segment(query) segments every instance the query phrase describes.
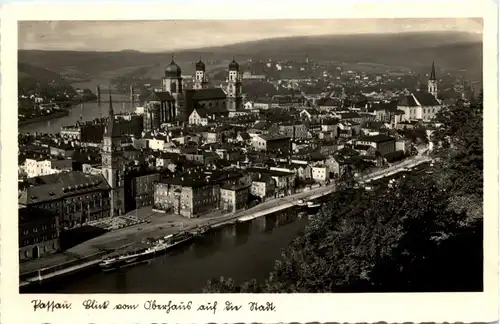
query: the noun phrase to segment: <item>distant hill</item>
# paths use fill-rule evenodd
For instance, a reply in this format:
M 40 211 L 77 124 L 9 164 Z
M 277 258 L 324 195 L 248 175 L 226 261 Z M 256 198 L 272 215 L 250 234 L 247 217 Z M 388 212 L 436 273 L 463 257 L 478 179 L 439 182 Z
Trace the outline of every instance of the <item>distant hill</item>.
M 62 81 L 61 76 L 57 73 L 53 71 L 43 68 L 29 64 L 18 62 L 18 77 L 19 81 L 24 81 L 30 79 L 38 80 L 42 82 L 49 82 L 54 81 L 58 82 Z
M 175 52 L 175 61 L 183 68 L 183 73 L 190 74 L 194 68 L 194 62 L 202 57 L 204 61 L 211 61 L 207 68 L 223 67 L 234 55 L 239 62 L 248 59 L 267 59 L 304 60 L 307 54 L 311 60 L 323 61 L 368 62 L 407 67 L 413 69 L 428 68 L 433 59 L 439 68 L 450 70 L 465 70 L 474 75 L 481 75 L 482 67 L 482 42 L 481 35 L 458 32 L 424 32 L 418 33 L 343 35 L 276 38 L 222 46 Z M 125 68 L 140 67 L 147 77 L 157 76 L 170 61 L 170 53 L 147 53 L 128 50 L 113 52 L 37 51 L 33 50 L 20 50 L 19 55 L 19 62 L 28 63 L 64 74 L 69 69 L 76 69 L 96 77 L 105 72 L 109 73 L 115 71 L 119 76 Z
M 326 60 L 352 62 L 367 62 L 401 66 L 412 68 L 429 67 L 433 59 L 440 68 L 455 70 L 465 69 L 482 71 L 482 42 L 481 35 L 459 32 L 422 32 L 420 33 L 335 35 L 308 37 L 292 37 L 269 39 L 210 48 L 204 48 L 203 51 L 214 53 L 226 53 L 239 56 L 265 59 L 274 58 L 305 60 L 306 55 L 313 60 Z
M 62 77 L 59 73 L 43 68 L 24 63 L 18 62 L 18 94 L 30 94 L 35 92 L 45 97 L 56 98 L 64 92 L 68 94 L 75 93 L 75 89 L 70 84 L 68 80 Z
M 114 74 L 109 72 L 116 72 L 116 75 L 121 75 L 130 71 L 130 68 L 143 68 L 148 65 L 151 68 L 162 70 L 171 62 L 171 53 L 147 53 L 135 51 L 99 52 L 63 51 L 21 50 L 18 53 L 19 62 L 24 62 L 49 69 L 65 75 L 68 71 L 77 69 L 94 77 L 98 77 L 104 74 L 108 77 Z M 176 63 L 179 64 L 185 73 L 192 73 L 196 61 L 203 57 L 203 60 L 217 60 L 223 57 L 224 62 L 232 60 L 230 55 L 221 55 L 196 51 L 189 52 L 184 52 L 176 53 L 175 58 Z M 156 75 L 156 72 L 151 72 Z

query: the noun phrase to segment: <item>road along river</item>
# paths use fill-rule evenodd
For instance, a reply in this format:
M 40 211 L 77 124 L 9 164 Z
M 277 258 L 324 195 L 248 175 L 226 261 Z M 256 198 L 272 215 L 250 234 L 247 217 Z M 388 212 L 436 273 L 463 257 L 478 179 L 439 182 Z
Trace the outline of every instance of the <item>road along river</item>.
M 264 281 L 273 267 L 275 260 L 279 259 L 281 252 L 305 227 L 307 223 L 307 217 L 298 217 L 296 207 L 292 207 L 285 212 L 275 213 L 243 222 L 228 225 L 214 229 L 188 244 L 169 252 L 165 255 L 159 256 L 149 262 L 132 267 L 120 269 L 113 272 L 103 272 L 99 269 L 65 278 L 52 282 L 30 287 L 26 292 L 41 293 L 200 293 L 209 279 L 218 278 L 222 276 L 231 278 L 240 283 L 247 280 L 254 279 Z

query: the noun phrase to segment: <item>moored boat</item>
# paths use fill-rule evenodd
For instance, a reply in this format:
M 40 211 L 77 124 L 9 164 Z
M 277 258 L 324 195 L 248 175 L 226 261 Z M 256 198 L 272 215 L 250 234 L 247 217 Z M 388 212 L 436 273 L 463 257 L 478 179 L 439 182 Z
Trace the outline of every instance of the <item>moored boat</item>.
M 172 247 L 186 242 L 194 238 L 196 236 L 195 235 L 189 232 L 180 232 L 180 233 L 173 235 L 170 239 L 170 247 Z
M 125 264 L 133 263 L 139 260 L 145 253 L 148 249 L 150 245 L 144 244 L 137 244 L 124 249 L 123 251 L 116 251 L 112 253 L 105 256 L 99 264 L 100 268 L 109 269 L 117 268 Z
M 195 237 L 195 235 L 191 233 L 187 232 L 180 232 L 182 233 L 168 235 L 158 240 L 155 244 L 144 251 L 142 255 L 150 255 L 156 253 L 165 251 L 168 249 L 180 244 L 188 241 Z
M 310 201 L 307 204 L 307 213 L 309 216 L 314 215 L 315 215 L 320 211 L 321 207 L 321 203 L 320 202 L 316 202 Z
M 302 199 L 299 200 L 294 203 L 296 206 L 305 206 L 308 204 Z
M 193 239 L 195 235 L 189 232 L 182 232 L 180 233 L 168 235 L 158 240 L 154 244 L 149 243 L 149 244 L 142 243 L 129 248 L 122 252 L 114 252 L 104 257 L 99 265 L 103 270 L 108 271 L 139 263 L 151 258 L 156 253 L 162 252 Z
M 316 202 L 311 201 L 307 202 L 307 207 L 310 208 L 317 208 L 321 207 L 321 204 L 317 202 Z
M 200 236 L 204 234 L 210 230 L 212 228 L 208 225 L 204 226 L 202 226 L 198 228 L 195 232 L 196 237 L 197 236 Z

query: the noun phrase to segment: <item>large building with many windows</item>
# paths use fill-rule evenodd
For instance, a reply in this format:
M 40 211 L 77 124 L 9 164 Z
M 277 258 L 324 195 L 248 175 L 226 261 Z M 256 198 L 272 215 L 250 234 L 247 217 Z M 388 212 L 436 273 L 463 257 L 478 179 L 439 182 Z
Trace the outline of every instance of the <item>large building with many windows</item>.
M 132 171 L 125 174 L 124 178 L 125 198 L 125 211 L 128 211 L 144 207 L 153 205 L 154 201 L 154 187 L 157 182 L 160 181 L 160 173 L 151 171 Z
M 154 201 L 154 209 L 161 210 L 190 218 L 198 217 L 203 214 L 209 213 L 219 208 L 220 188 L 220 184 L 209 176 L 200 171 L 196 173 L 170 177 L 163 180 L 155 184 Z
M 225 211 L 234 212 L 242 209 L 246 207 L 248 203 L 251 188 L 251 184 L 226 184 L 221 186 L 220 201 L 220 208 Z
M 35 259 L 51 253 L 57 252 L 60 247 L 60 243 L 59 239 L 60 235 L 59 221 L 59 216 L 57 212 L 50 210 L 34 207 L 24 207 L 19 209 L 18 225 L 19 233 L 19 257 L 20 261 Z
M 73 171 L 30 178 L 23 184 L 23 188 L 19 190 L 19 196 L 18 203 L 21 208 L 35 208 L 49 211 L 59 216 L 60 227 L 66 229 L 72 228 L 96 220 L 110 216 L 110 187 L 105 178 L 101 175 L 92 175 L 77 171 Z
M 244 182 L 242 173 L 233 173 L 214 171 L 209 171 L 201 169 L 195 170 L 191 170 L 181 175 L 176 175 L 163 179 L 155 184 L 154 195 L 154 209 L 166 212 L 171 212 L 175 214 L 190 218 L 195 218 L 222 208 L 242 208 L 244 199 L 243 195 L 238 189 L 239 195 L 235 195 L 235 200 L 227 201 L 228 204 L 221 203 L 221 187 L 227 185 L 236 185 Z

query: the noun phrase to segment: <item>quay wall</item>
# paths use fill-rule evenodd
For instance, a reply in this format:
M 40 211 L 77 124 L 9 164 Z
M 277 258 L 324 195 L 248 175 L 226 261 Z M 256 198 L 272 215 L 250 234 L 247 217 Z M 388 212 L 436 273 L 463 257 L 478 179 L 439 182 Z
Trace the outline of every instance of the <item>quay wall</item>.
M 102 252 L 87 257 L 58 265 L 42 269 L 30 272 L 21 274 L 20 277 L 21 286 L 26 286 L 44 279 L 52 278 L 83 270 L 87 268 L 95 266 L 106 252 Z M 268 209 L 257 211 L 249 215 L 240 216 L 239 213 L 227 215 L 227 218 L 214 222 L 208 221 L 206 225 L 210 225 L 213 228 L 229 225 L 239 221 L 247 221 L 274 213 L 283 212 L 295 206 L 295 197 L 289 197 L 286 201 Z M 376 178 L 380 178 L 400 172 L 405 168 L 415 166 L 428 160 L 424 158 L 409 163 L 394 170 L 390 170 L 380 172 L 369 177 L 364 177 L 363 182 Z M 330 190 L 324 192 L 316 193 L 303 198 L 309 200 L 313 200 L 331 194 L 336 190 L 334 184 Z
M 286 210 L 287 209 L 297 206 L 297 205 L 292 202 L 286 202 L 275 207 L 259 212 L 257 212 L 251 215 L 239 217 L 237 220 L 240 221 L 247 221 L 270 214 Z M 306 198 L 309 200 L 313 200 L 327 195 L 332 193 L 333 191 L 334 190 L 326 192 L 316 194 Z
M 85 270 L 89 268 L 94 267 L 98 264 L 106 252 L 102 252 L 76 260 L 67 262 L 54 266 L 28 272 L 20 274 L 20 286 L 24 287 L 47 280 Z M 241 216 L 231 215 L 226 219 L 210 224 L 211 228 L 217 228 L 233 224 L 237 221 L 247 221 L 274 213 L 283 212 L 295 206 L 294 202 L 286 202 L 274 207 L 260 211 L 258 211 L 248 216 Z M 333 191 L 327 191 L 327 192 L 315 194 L 306 199 L 315 199 L 331 193 Z
M 18 126 L 23 126 L 35 123 L 37 123 L 54 119 L 64 117 L 69 115 L 69 111 L 65 110 L 61 110 L 63 111 L 58 112 L 48 115 L 36 117 L 24 120 L 22 120 L 18 121 Z
M 21 283 L 22 282 L 27 281 L 31 281 L 36 278 L 42 277 L 42 280 L 46 276 L 59 271 L 73 267 L 77 265 L 82 265 L 89 262 L 93 261 L 97 261 L 101 259 L 107 252 L 99 252 L 101 253 L 94 254 L 87 257 L 66 262 L 54 266 L 46 267 L 38 270 L 28 271 L 30 272 L 21 273 L 19 277 Z

